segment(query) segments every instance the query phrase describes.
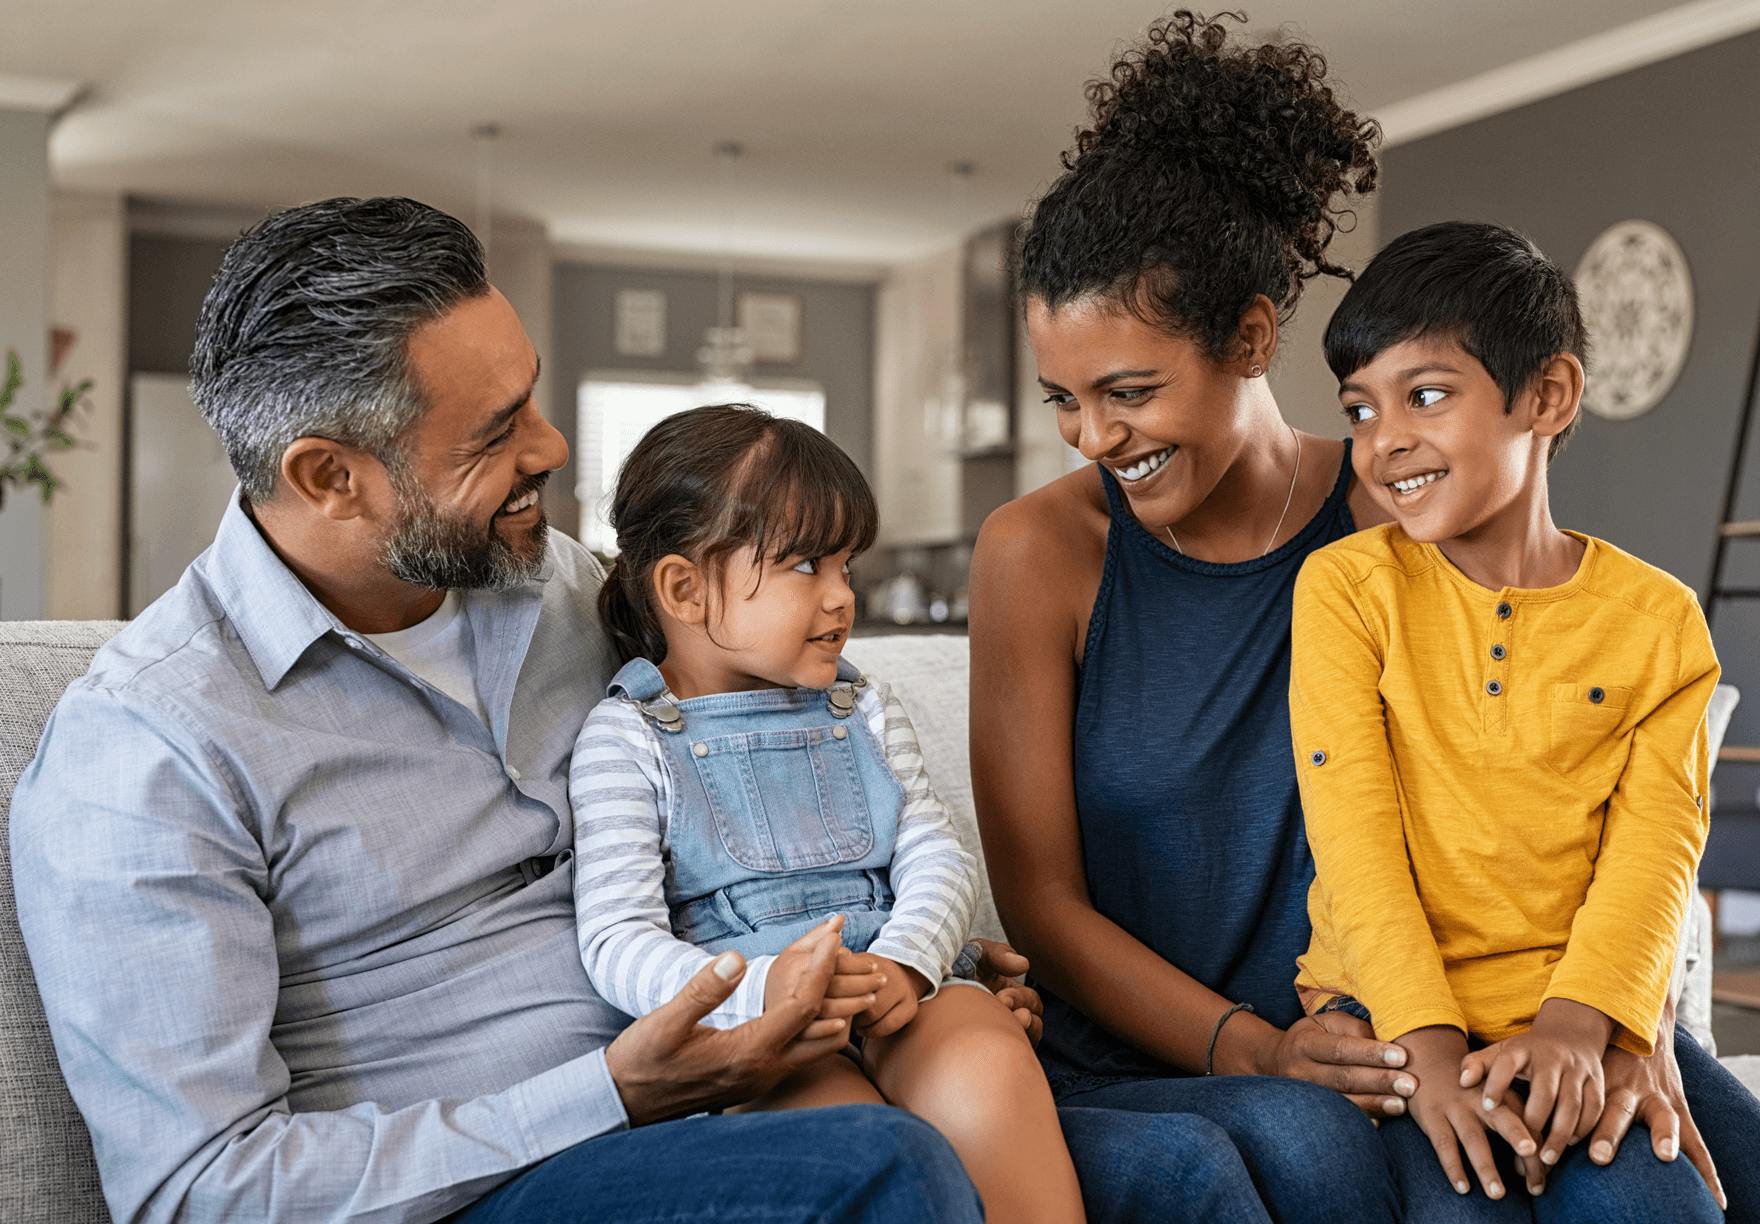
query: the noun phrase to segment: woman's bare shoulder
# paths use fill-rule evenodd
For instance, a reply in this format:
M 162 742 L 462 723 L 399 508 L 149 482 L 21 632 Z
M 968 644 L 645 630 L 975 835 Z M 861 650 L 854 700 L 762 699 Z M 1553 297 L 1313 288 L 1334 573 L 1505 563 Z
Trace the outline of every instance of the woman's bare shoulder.
M 1108 517 L 1106 499 L 1096 468 L 1089 466 L 1058 478 L 999 507 L 987 517 L 976 544 L 974 565 L 986 560 L 1016 561 L 1030 556 L 1042 563 L 1078 563 L 1090 553 L 1103 553 Z

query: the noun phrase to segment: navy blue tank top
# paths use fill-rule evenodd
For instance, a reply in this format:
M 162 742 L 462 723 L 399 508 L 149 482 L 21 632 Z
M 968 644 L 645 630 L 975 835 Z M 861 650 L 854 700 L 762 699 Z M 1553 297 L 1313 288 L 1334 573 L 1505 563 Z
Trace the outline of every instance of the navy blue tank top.
M 1288 705 L 1292 595 L 1298 572 L 1309 553 L 1355 530 L 1347 500 L 1351 471 L 1348 439 L 1342 468 L 1322 510 L 1291 539 L 1266 557 L 1228 565 L 1187 558 L 1148 532 L 1132 514 L 1112 473 L 1100 468 L 1111 513 L 1103 575 L 1091 616 L 1079 674 L 1073 734 L 1074 787 L 1087 884 L 1096 909 L 1174 965 L 1226 998 L 1250 1003 L 1269 1022 L 1286 1028 L 1302 1015 L 1294 988 L 1297 956 L 1306 950 L 1310 932 L 1306 903 L 1314 868 L 1305 835 L 1293 762 Z M 1055 1086 L 1068 1092 L 1098 1077 L 1169 1074 L 1172 1069 L 1107 1033 L 1063 1000 L 1047 993 L 1042 1051 Z

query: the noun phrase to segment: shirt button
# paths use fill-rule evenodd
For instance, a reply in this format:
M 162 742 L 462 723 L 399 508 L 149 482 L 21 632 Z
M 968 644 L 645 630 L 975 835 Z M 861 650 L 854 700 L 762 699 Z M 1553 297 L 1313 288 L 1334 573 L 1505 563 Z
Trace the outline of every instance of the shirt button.
M 1494 660 L 1501 661 L 1506 658 L 1507 651 L 1504 645 L 1500 644 L 1494 644 L 1490 650 L 1490 655 Z
M 522 780 L 523 776 L 522 772 L 517 768 L 510 765 L 506 767 L 506 775 L 512 782 L 518 782 Z
M 1317 767 L 1323 765 L 1326 761 L 1327 757 L 1325 751 L 1317 750 L 1311 753 L 1310 760 L 1312 764 Z
M 710 754 L 707 744 L 703 742 L 698 742 L 693 745 L 692 750 L 693 754 L 699 758 L 703 758 Z
M 847 726 L 839 725 L 833 728 L 831 733 L 834 739 L 843 740 L 847 738 L 848 734 Z
M 349 636 L 344 639 L 348 646 L 356 650 L 360 650 L 364 648 L 363 643 L 358 637 Z
M 1605 691 L 1599 687 L 1592 687 L 1588 693 L 1588 698 L 1591 703 L 1598 704 L 1602 703 L 1605 697 Z
M 1485 691 L 1490 695 L 1495 697 L 1501 694 L 1503 687 L 1500 681 L 1493 679 L 1486 684 Z
M 1510 618 L 1513 613 L 1513 606 L 1507 602 L 1501 602 L 1497 605 L 1496 612 L 1499 619 L 1506 620 Z

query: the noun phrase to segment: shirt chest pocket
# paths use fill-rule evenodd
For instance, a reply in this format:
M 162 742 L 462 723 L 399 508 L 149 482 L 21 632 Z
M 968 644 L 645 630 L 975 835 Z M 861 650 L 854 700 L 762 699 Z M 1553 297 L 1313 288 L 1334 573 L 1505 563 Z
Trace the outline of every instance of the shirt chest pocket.
M 1629 687 L 1596 685 L 1591 683 L 1555 683 L 1548 712 L 1547 765 L 1566 780 L 1599 790 L 1610 791 L 1624 767 L 1629 750 L 1629 737 L 1622 733 L 1633 692 Z
M 730 857 L 746 869 L 769 872 L 797 871 L 859 861 L 873 849 L 876 829 L 855 756 L 854 732 L 842 725 L 747 733 L 709 738 L 692 744 L 691 753 L 720 840 Z

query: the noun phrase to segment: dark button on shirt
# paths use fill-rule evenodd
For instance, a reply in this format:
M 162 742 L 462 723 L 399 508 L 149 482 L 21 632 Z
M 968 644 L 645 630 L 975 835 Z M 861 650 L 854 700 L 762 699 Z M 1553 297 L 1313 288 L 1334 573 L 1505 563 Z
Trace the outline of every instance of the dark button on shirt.
M 1499 619 L 1508 620 L 1513 613 L 1513 606 L 1507 602 L 1500 602 L 1496 609 L 1496 613 Z

